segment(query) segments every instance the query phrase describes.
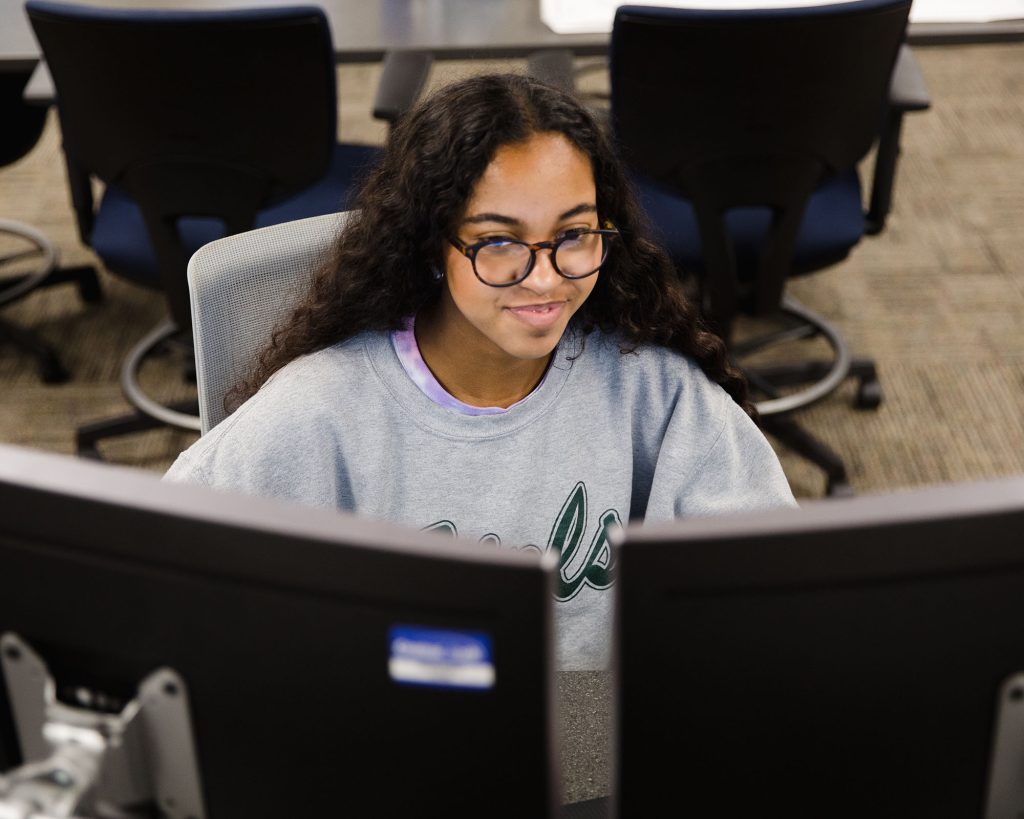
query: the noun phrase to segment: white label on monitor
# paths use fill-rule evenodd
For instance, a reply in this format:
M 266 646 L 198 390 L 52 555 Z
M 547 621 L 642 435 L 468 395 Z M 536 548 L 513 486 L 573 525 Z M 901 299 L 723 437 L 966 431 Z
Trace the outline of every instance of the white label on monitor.
M 407 625 L 396 625 L 389 629 L 389 676 L 397 683 L 445 688 L 483 690 L 494 688 L 495 678 L 491 638 L 487 634 Z

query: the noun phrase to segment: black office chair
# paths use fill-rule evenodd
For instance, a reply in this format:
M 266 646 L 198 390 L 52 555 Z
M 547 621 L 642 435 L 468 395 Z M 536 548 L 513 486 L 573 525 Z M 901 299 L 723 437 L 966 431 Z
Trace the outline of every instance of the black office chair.
M 40 288 L 69 283 L 77 284 L 82 299 L 87 302 L 97 302 L 102 296 L 94 268 L 87 266 L 58 267 L 58 250 L 44 234 L 30 225 L 7 219 L 0 219 L 0 232 L 5 238 L 5 252 L 0 258 L 0 307 L 14 303 Z M 25 103 L 23 93 L 31 71 L 0 72 L 0 158 L 0 167 L 11 164 L 25 156 L 36 144 L 44 129 L 47 109 Z M 65 382 L 69 376 L 56 351 L 34 332 L 0 316 L 0 342 L 8 342 L 36 358 L 42 380 L 47 383 Z M 27 271 L 24 263 L 33 260 Z
M 764 429 L 827 472 L 829 495 L 850 493 L 845 466 L 839 456 L 796 424 L 790 413 L 825 397 L 851 375 L 859 378 L 858 406 L 877 407 L 882 395 L 872 361 L 853 360 L 838 330 L 785 294 L 786 277 L 817 271 L 843 260 L 864 234 L 881 231 L 889 209 L 903 112 L 928 108 L 927 93 L 903 40 L 911 0 L 859 0 L 847 3 L 799 8 L 717 11 L 625 6 L 616 11 L 610 51 L 611 123 L 626 160 L 636 174 L 643 201 L 665 246 L 680 270 L 693 275 L 706 318 L 729 343 L 737 361 L 785 341 L 822 335 L 833 348 L 834 360 L 744 368 L 754 389 L 765 399 L 758 403 Z M 789 324 L 781 332 L 733 343 L 733 323 L 738 315 L 774 316 L 787 315 Z M 857 166 L 879 140 L 870 209 L 864 214 Z M 784 394 L 787 387 L 814 382 L 799 392 Z
M 186 377 L 193 377 L 191 323 L 186 277 L 187 259 L 201 246 L 224 235 L 344 209 L 355 184 L 380 153 L 377 147 L 337 143 L 334 53 L 327 18 L 319 8 L 303 6 L 204 12 L 109 10 L 31 0 L 25 6 L 55 83 L 73 204 L 82 240 L 98 254 L 110 272 L 166 294 L 170 316 L 133 348 L 122 369 L 121 382 L 126 398 L 138 410 L 126 417 L 98 422 L 77 430 L 78 453 L 99 458 L 98 440 L 166 425 L 199 430 L 196 402 L 165 406 L 142 391 L 137 375 L 146 357 L 170 345 L 185 350 Z M 106 185 L 98 205 L 93 200 L 91 182 L 96 177 Z

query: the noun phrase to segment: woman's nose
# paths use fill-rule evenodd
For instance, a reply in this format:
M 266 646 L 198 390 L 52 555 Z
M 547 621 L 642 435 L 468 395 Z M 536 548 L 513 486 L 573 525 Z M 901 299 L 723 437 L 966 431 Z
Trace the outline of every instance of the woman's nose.
M 544 248 L 537 251 L 533 268 L 523 284 L 536 290 L 547 290 L 551 289 L 559 284 L 561 277 L 555 268 L 553 260 L 553 250 L 549 248 Z

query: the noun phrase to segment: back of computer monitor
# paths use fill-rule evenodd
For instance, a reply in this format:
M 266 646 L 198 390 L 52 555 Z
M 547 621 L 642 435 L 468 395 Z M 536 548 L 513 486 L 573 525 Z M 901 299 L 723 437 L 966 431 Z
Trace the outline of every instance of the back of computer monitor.
M 618 554 L 621 634 L 617 654 L 620 761 L 618 792 L 623 819 L 656 815 L 735 817 L 1020 817 L 1024 806 L 1024 586 L 1024 477 L 867 498 L 808 504 L 806 508 L 725 519 L 696 520 L 627 532 Z
M 5 641 L 4 671 L 9 684 L 26 655 L 44 660 L 64 704 L 119 711 L 155 671 L 173 671 L 186 690 L 203 806 L 192 815 L 169 797 L 160 806 L 168 816 L 227 817 L 280 816 L 548 816 L 556 809 L 558 788 L 553 749 L 551 620 L 553 564 L 545 558 L 471 545 L 333 513 L 159 482 L 149 475 L 0 447 L 0 633 Z M 0 676 L 0 775 L 23 760 L 10 689 Z

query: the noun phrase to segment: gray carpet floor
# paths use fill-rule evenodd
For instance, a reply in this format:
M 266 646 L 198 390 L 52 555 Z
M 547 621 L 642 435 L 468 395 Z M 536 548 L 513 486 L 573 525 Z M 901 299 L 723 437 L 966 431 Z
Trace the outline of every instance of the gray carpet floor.
M 846 459 L 855 490 L 866 493 L 1024 472 L 1024 44 L 918 48 L 917 55 L 934 101 L 933 110 L 907 118 L 893 214 L 885 234 L 865 239 L 848 260 L 827 271 L 792 283 L 791 292 L 838 325 L 858 353 L 876 358 L 886 398 L 877 412 L 851 409 L 852 383 L 800 415 L 802 421 Z M 42 291 L 3 311 L 5 317 L 37 330 L 58 349 L 75 377 L 62 386 L 40 384 L 33 361 L 9 346 L 0 346 L 0 441 L 71 454 L 77 425 L 125 412 L 117 375 L 128 348 L 162 317 L 162 298 L 100 271 L 107 298 L 99 305 L 82 305 L 70 287 Z M 20 219 L 46 232 L 57 244 L 66 263 L 94 262 L 91 252 L 79 243 L 68 201 L 57 126 L 52 118 L 42 139 L 28 157 L 0 171 L 0 218 Z M 574 801 L 608 793 L 608 679 L 600 673 L 561 676 L 563 764 L 567 800 Z M 369 114 L 379 71 L 374 65 L 339 68 L 341 134 L 346 141 L 381 142 L 386 132 Z M 162 472 L 195 435 L 164 429 L 109 442 L 103 449 L 108 460 Z M 179 364 L 171 355 L 148 366 L 144 381 L 153 392 L 167 398 L 187 397 L 190 388 L 181 382 Z M 820 496 L 824 483 L 821 473 L 779 447 L 784 467 L 798 497 Z M 521 63 L 444 62 L 436 65 L 430 82 L 435 86 L 474 71 L 523 68 Z M 585 75 L 584 89 L 599 93 L 607 82 L 599 70 Z

